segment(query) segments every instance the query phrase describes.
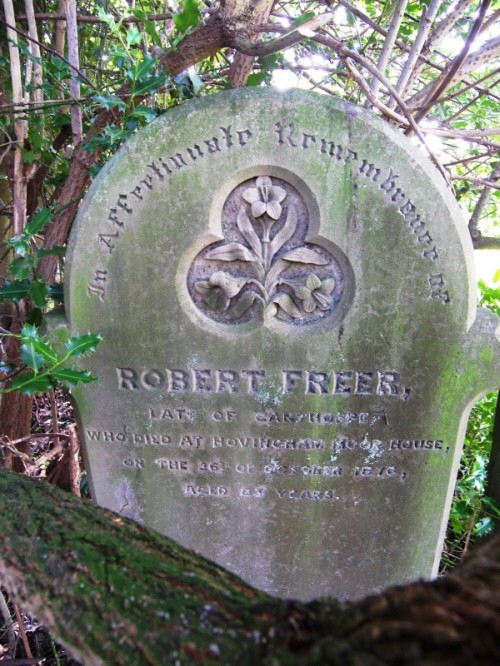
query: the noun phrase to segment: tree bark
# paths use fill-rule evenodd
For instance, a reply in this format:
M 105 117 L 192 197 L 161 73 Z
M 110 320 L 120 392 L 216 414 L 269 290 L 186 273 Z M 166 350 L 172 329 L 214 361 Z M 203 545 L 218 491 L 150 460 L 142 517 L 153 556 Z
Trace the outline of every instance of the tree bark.
M 500 663 L 500 538 L 490 542 L 455 573 L 443 580 L 395 588 L 356 603 L 343 603 L 328 599 L 306 603 L 276 599 L 254 589 L 235 576 L 172 541 L 133 522 L 82 501 L 47 484 L 0 470 L 0 492 L 3 498 L 0 519 L 0 574 L 3 584 L 84 664 L 142 665 L 185 664 L 261 664 L 365 666 L 418 664 L 459 666 Z

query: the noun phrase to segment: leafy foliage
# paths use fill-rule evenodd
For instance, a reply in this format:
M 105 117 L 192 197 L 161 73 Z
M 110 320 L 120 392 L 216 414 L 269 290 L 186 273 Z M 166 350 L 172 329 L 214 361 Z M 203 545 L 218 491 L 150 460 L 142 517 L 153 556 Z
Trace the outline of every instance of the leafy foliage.
M 24 365 L 20 368 L 13 364 L 4 364 L 2 370 L 6 375 L 2 383 L 12 379 L 10 387 L 2 389 L 0 393 L 8 393 L 15 390 L 28 395 L 38 392 L 48 391 L 52 389 L 59 383 L 70 386 L 80 383 L 88 383 L 98 380 L 87 371 L 82 371 L 66 366 L 69 360 L 93 351 L 102 340 L 100 334 L 89 334 L 71 337 L 66 344 L 66 353 L 60 355 L 48 341 L 40 334 L 40 330 L 35 325 L 25 324 L 20 334 L 8 334 L 8 336 L 17 338 L 20 342 L 21 360 Z

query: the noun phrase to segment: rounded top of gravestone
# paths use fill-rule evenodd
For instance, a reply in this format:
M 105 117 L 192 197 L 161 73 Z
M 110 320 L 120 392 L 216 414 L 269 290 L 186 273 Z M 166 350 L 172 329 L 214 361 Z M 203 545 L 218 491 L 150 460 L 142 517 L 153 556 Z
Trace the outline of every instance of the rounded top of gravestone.
M 412 142 L 371 113 L 328 96 L 298 90 L 281 92 L 269 88 L 232 91 L 192 101 L 169 111 L 134 136 L 101 171 L 81 209 L 72 236 L 67 301 L 72 321 L 81 325 L 95 311 L 119 307 L 123 316 L 135 309 L 138 297 L 163 302 L 165 313 L 179 306 L 194 325 L 211 334 L 231 337 L 264 329 L 282 334 L 307 335 L 345 327 L 381 330 L 393 317 L 403 328 L 411 319 L 432 318 L 435 326 L 450 327 L 450 310 L 455 327 L 464 330 L 473 322 L 475 296 L 472 275 L 472 248 L 461 213 L 443 177 Z M 174 279 L 177 288 L 163 298 L 159 296 L 167 267 L 170 284 Z M 88 302 L 92 307 L 78 308 L 74 303 Z M 143 251 L 151 239 L 154 250 Z

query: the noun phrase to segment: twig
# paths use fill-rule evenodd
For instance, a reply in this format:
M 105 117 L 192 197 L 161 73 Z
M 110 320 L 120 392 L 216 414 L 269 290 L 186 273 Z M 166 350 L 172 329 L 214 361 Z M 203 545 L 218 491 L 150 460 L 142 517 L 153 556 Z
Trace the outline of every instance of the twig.
M 482 212 L 487 203 L 490 196 L 493 188 L 487 184 L 481 193 L 480 197 L 479 197 L 471 217 L 469 221 L 469 229 L 477 229 Z M 493 171 L 491 175 L 491 180 L 495 182 L 500 178 L 500 161 L 496 167 Z
M 9 445 L 14 446 L 20 443 L 23 443 L 32 439 L 41 438 L 53 438 L 51 437 L 64 438 L 69 439 L 70 435 L 65 433 L 59 432 L 49 432 L 47 433 L 33 433 L 27 436 L 14 440 L 8 439 L 8 442 L 5 442 L 5 436 L 3 437 L 3 441 L 0 446 L 7 446 Z
M 55 13 L 39 12 L 35 14 L 35 19 L 42 21 L 66 21 L 66 14 L 62 13 Z M 98 17 L 84 14 L 77 14 L 77 22 L 82 23 L 105 24 L 105 22 Z M 152 22 L 172 19 L 173 13 L 160 13 L 158 14 L 151 14 L 147 15 L 147 20 Z M 127 16 L 119 19 L 123 23 L 144 23 L 143 19 L 132 16 Z M 21 14 L 16 18 L 20 22 L 26 22 L 28 16 Z
M 67 23 L 68 53 L 70 62 L 73 70 L 71 74 L 70 85 L 70 94 L 75 99 L 80 98 L 80 85 L 75 73 L 80 71 L 78 40 L 78 29 L 76 17 L 76 4 L 75 0 L 67 0 Z M 81 108 L 78 103 L 71 104 L 71 121 L 73 142 L 76 147 L 81 143 L 83 135 L 82 113 Z
M 16 602 L 12 599 L 12 603 L 15 613 L 19 628 L 19 632 L 27 657 L 31 659 L 33 658 L 33 655 L 27 637 L 24 623 L 24 619 Z
M 395 87 L 398 93 L 403 97 L 406 95 L 406 87 L 412 73 L 418 61 L 419 57 L 431 28 L 433 22 L 441 5 L 442 0 L 431 0 L 430 4 L 428 8 L 424 5 L 417 35 L 410 53 Z M 388 106 L 391 107 L 395 103 L 395 99 L 390 99 Z
M 456 74 L 467 57 L 484 19 L 485 14 L 492 0 L 482 0 L 478 16 L 475 21 L 462 50 L 454 60 L 449 68 L 444 74 L 437 78 L 427 96 L 422 103 L 422 108 L 415 114 L 415 121 L 420 122 L 427 114 L 430 108 L 440 99 L 441 95 L 452 83 Z
M 70 427 L 69 450 L 69 462 L 68 467 L 69 471 L 70 487 L 72 493 L 81 498 L 81 492 L 80 488 L 81 480 L 81 473 L 79 459 L 80 445 L 76 428 L 76 425 L 72 424 Z
M 26 213 L 26 186 L 23 176 L 23 152 L 26 129 L 26 122 L 20 118 L 14 120 L 14 128 L 16 136 L 16 145 L 14 157 L 13 184 L 13 235 L 20 235 L 24 228 Z M 15 15 L 12 0 L 3 0 L 4 10 L 6 18 L 7 34 L 9 41 L 10 66 L 12 87 L 12 94 L 14 105 L 24 101 L 18 42 L 16 35 L 17 30 L 11 27 L 10 23 L 15 23 Z
M 15 657 L 17 640 L 12 624 L 12 617 L 6 601 L 0 588 L 0 615 L 3 619 L 5 627 L 7 631 L 8 641 L 8 647 L 7 658 L 11 659 Z
M 390 55 L 392 50 L 403 19 L 408 0 L 398 0 L 391 22 L 388 34 L 378 59 L 377 66 L 378 71 L 384 74 L 388 63 Z M 370 87 L 373 97 L 377 97 L 381 84 L 381 80 L 377 77 L 373 77 Z
M 0 22 L 7 28 L 14 31 L 21 36 L 30 41 L 35 42 L 44 50 L 59 58 L 63 61 L 72 69 L 74 69 L 73 65 L 62 55 L 57 52 L 57 51 L 34 39 L 24 32 L 18 29 L 0 16 Z M 95 86 L 91 82 L 80 70 L 76 70 L 76 72 L 93 90 L 97 90 Z M 10 0 L 4 0 L 5 2 Z
M 479 186 L 484 186 L 488 188 L 493 189 L 500 190 L 500 186 L 494 182 L 479 178 L 475 178 L 466 176 L 455 175 L 450 177 L 454 180 L 457 180 L 469 182 Z

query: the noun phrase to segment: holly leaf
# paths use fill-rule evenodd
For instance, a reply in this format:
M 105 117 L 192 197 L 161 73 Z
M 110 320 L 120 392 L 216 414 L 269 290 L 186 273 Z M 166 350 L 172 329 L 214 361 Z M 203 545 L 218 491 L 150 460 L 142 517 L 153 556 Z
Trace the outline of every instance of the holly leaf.
M 52 219 L 53 214 L 51 208 L 42 208 L 31 218 L 30 222 L 26 225 L 25 229 L 25 233 L 32 235 L 36 234 L 41 232 L 45 227 Z
M 14 249 L 20 257 L 24 257 L 29 252 L 30 248 L 31 239 L 29 235 L 24 233 L 16 236 L 14 236 L 7 241 L 8 245 Z
M 36 263 L 36 258 L 32 255 L 26 255 L 28 256 L 17 257 L 13 259 L 9 266 L 9 272 L 12 276 L 18 280 L 28 280 L 31 276 L 32 270 Z
M 21 341 L 24 346 L 32 348 L 33 352 L 43 357 L 45 363 L 56 363 L 58 359 L 57 353 L 50 344 L 40 337 L 39 331 L 34 325 L 26 324 L 21 331 Z
M 66 348 L 69 356 L 81 356 L 86 353 L 94 351 L 99 343 L 102 341 L 102 336 L 98 334 L 89 333 L 85 335 L 72 337 L 66 344 Z
M 40 250 L 36 253 L 37 259 L 41 259 L 47 256 L 53 256 L 64 257 L 66 253 L 66 249 L 64 246 L 54 245 L 49 249 L 44 248 Z
M 92 374 L 88 371 L 78 371 L 71 368 L 62 368 L 51 373 L 51 377 L 59 382 L 72 386 L 81 383 L 90 383 L 98 380 Z
M 31 283 L 29 292 L 31 299 L 35 306 L 41 308 L 45 306 L 48 297 L 50 292 L 48 287 L 42 279 L 38 277 L 38 279 Z
M 201 14 L 198 5 L 198 0 L 184 0 L 182 12 L 174 15 L 173 20 L 176 27 L 180 32 L 185 32 L 189 27 L 198 25 L 201 18 Z
M 27 395 L 31 395 L 37 392 L 47 392 L 55 387 L 49 377 L 45 375 L 36 375 L 33 371 L 29 371 L 15 378 L 12 382 L 11 388 Z
M 0 288 L 0 300 L 10 300 L 14 302 L 18 302 L 29 294 L 30 284 L 29 280 L 14 281 L 5 280 L 4 284 Z
M 35 346 L 32 342 L 25 344 L 21 345 L 21 360 L 36 373 L 44 366 L 45 360 L 44 356 L 36 351 Z

